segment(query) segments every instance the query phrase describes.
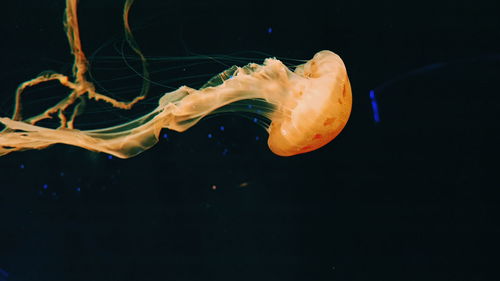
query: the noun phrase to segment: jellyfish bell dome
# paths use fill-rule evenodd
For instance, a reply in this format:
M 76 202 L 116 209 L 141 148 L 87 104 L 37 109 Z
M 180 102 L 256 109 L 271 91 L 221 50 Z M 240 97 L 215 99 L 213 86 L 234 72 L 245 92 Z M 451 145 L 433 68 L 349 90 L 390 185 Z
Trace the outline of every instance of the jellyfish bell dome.
M 272 122 L 268 130 L 269 132 L 268 145 L 272 152 L 281 156 L 290 156 L 308 152 L 319 148 L 327 144 L 339 134 L 346 124 L 350 114 L 352 105 L 352 97 L 351 88 L 344 63 L 339 56 L 330 51 L 321 51 L 304 64 L 298 66 L 289 76 L 290 83 L 295 84 L 289 89 L 293 89 L 291 93 L 288 93 L 287 100 L 282 103 L 271 118 Z

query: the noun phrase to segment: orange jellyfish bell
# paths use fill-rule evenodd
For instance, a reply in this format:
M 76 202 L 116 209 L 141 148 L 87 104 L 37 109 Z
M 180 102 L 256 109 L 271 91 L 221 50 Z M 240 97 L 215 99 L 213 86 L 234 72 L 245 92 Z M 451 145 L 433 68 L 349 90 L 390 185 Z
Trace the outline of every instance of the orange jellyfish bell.
M 315 150 L 325 145 L 335 138 L 343 129 L 349 118 L 352 105 L 352 97 L 351 88 L 344 63 L 339 56 L 330 51 L 320 51 L 313 58 L 304 64 L 297 67 L 293 73 L 297 74 L 289 77 L 291 83 L 295 83 L 293 91 L 282 105 L 282 109 L 276 111 L 272 118 L 272 122 L 268 130 L 269 134 L 268 145 L 272 152 L 281 156 L 290 156 Z

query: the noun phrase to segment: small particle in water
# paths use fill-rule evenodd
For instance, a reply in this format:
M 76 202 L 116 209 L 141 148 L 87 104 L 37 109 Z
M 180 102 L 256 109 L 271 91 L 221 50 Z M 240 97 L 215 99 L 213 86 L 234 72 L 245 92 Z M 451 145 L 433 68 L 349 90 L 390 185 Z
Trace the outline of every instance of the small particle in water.
M 43 189 L 47 189 L 48 188 L 48 184 L 44 184 L 43 187 Z
M 60 172 L 60 176 L 63 177 L 65 175 L 64 172 Z
M 212 134 L 210 132 L 208 135 L 209 140 L 210 139 L 212 138 Z
M 252 107 L 253 106 L 249 104 L 247 107 L 249 108 L 247 109 L 251 109 Z
M 271 34 L 273 30 L 272 31 L 272 27 L 269 27 L 267 31 L 269 35 L 270 34 Z
M 224 126 L 220 126 L 220 131 L 224 131 L 225 130 Z
M 24 163 L 23 165 L 22 163 L 20 166 L 20 169 L 24 169 L 25 167 Z
M 108 155 L 107 158 L 108 159 L 110 160 L 114 158 L 113 157 L 112 155 Z
M 75 191 L 76 190 L 78 192 L 82 191 L 81 190 L 80 187 L 76 187 Z
M 245 187 L 249 185 L 249 183 L 247 182 L 243 182 L 238 186 L 241 187 Z
M 258 136 L 256 136 L 255 139 L 257 141 L 259 141 L 260 137 Z
M 168 134 L 166 133 L 164 133 L 163 136 L 164 139 L 168 139 Z
M 258 122 L 258 119 L 257 118 L 253 118 L 253 122 L 256 123 Z
M 217 186 L 215 185 L 213 185 L 211 186 L 212 190 L 216 190 L 217 188 Z
M 226 156 L 229 152 L 230 151 L 226 148 L 225 148 L 222 153 L 223 156 Z

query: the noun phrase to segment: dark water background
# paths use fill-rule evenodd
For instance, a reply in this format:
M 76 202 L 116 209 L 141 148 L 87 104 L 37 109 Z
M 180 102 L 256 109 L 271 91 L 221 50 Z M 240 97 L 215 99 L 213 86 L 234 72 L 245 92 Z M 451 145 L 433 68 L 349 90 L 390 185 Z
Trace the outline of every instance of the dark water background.
M 59 144 L 45 150 L 16 153 L 0 158 L 0 280 L 120 280 L 498 280 L 498 251 L 500 186 L 498 176 L 500 55 L 499 4 L 495 1 L 309 1 L 181 1 L 137 0 L 129 17 L 137 40 L 146 55 L 163 59 L 151 64 L 154 80 L 164 84 L 152 88 L 152 99 L 183 84 L 197 86 L 232 64 L 260 63 L 267 55 L 286 59 L 290 66 L 297 62 L 290 59 L 309 59 L 316 52 L 327 48 L 339 54 L 346 64 L 352 84 L 354 102 L 351 120 L 339 137 L 319 151 L 288 158 L 275 157 L 267 148 L 265 131 L 241 116 L 227 115 L 208 118 L 184 134 L 166 131 L 159 144 L 135 158 L 122 160 Z M 72 61 L 62 27 L 63 1 L 30 1 L 2 2 L 0 21 L 1 40 L 0 49 L 0 114 L 9 117 L 17 84 L 49 69 L 69 74 Z M 136 96 L 141 81 L 120 59 L 122 1 L 81 0 L 79 11 L 84 51 L 93 58 L 93 77 L 107 90 L 124 99 Z M 26 91 L 27 110 L 35 112 L 67 92 L 51 83 Z M 93 127 L 121 122 L 123 116 L 144 113 L 153 105 L 145 103 L 132 113 L 105 112 L 90 114 L 80 126 Z M 197 55 L 232 54 L 238 59 L 222 58 L 194 65 L 190 61 L 168 60 L 172 56 Z M 380 122 L 374 120 L 371 89 L 378 106 Z

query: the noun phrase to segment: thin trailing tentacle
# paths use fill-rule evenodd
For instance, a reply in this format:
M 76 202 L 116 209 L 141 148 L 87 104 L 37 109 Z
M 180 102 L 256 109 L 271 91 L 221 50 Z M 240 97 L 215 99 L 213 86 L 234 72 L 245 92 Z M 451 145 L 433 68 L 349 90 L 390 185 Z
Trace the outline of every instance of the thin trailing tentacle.
M 65 115 L 65 110 L 78 101 L 83 102 L 85 96 L 90 99 L 97 101 L 103 101 L 111 105 L 116 108 L 125 109 L 130 109 L 138 102 L 144 99 L 149 89 L 149 74 L 147 67 L 146 59 L 141 52 L 132 34 L 128 21 L 128 16 L 133 0 L 127 0 L 124 7 L 123 16 L 125 31 L 125 36 L 127 41 L 136 54 L 140 57 L 142 64 L 143 77 L 145 77 L 140 95 L 128 102 L 120 101 L 97 92 L 93 83 L 87 80 L 86 75 L 88 68 L 88 61 L 83 50 L 80 37 L 80 33 L 77 14 L 77 0 L 67 0 L 64 19 L 64 25 L 71 52 L 74 58 L 72 72 L 73 82 L 68 76 L 58 73 L 43 73 L 36 77 L 21 84 L 17 89 L 15 95 L 15 102 L 12 120 L 19 121 L 23 121 L 31 124 L 35 124 L 42 120 L 52 118 L 57 112 L 60 123 L 60 128 L 73 128 L 74 121 L 76 117 L 81 111 L 81 105 L 77 104 L 69 119 Z M 25 89 L 42 83 L 55 80 L 59 81 L 61 85 L 65 86 L 71 90 L 67 97 L 38 115 L 27 118 L 23 118 L 21 97 Z

